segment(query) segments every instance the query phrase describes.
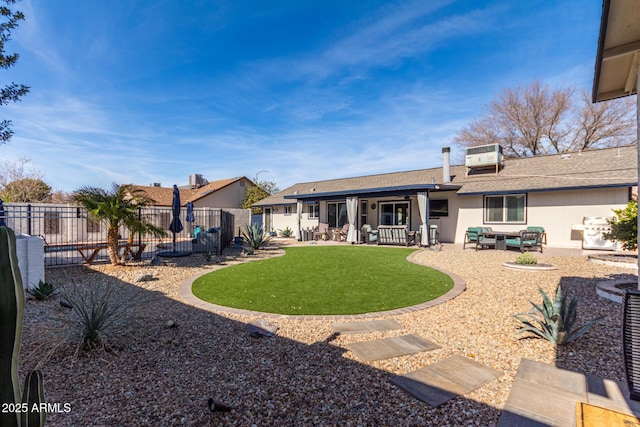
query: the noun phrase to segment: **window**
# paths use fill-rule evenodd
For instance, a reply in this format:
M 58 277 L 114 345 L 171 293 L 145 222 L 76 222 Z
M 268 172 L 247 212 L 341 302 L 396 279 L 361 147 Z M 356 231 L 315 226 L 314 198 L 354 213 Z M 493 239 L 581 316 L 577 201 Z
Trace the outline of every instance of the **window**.
M 44 232 L 46 234 L 58 234 L 61 232 L 60 227 L 61 223 L 60 216 L 60 212 L 56 211 L 45 211 Z
M 437 218 L 440 217 L 448 217 L 448 199 L 442 200 L 437 200 L 429 199 L 429 217 Z
M 399 202 L 397 203 L 380 203 L 380 225 L 408 225 L 409 219 L 409 202 Z
M 93 218 L 88 216 L 86 219 L 87 231 L 89 233 L 96 233 L 101 231 L 100 222 L 97 220 Z
M 361 201 L 360 214 L 361 215 L 360 222 L 360 226 L 362 226 L 365 224 L 369 224 L 368 219 L 368 202 L 366 201 Z
M 311 218 L 318 218 L 319 216 L 319 205 L 317 204 L 310 204 L 309 207 L 309 213 L 308 217 Z
M 346 203 L 327 203 L 328 223 L 330 228 L 342 228 L 348 221 L 347 214 Z
M 292 206 L 290 205 L 285 205 L 284 208 L 284 215 L 291 215 L 292 213 Z
M 526 198 L 526 194 L 519 194 L 515 195 L 491 196 L 485 196 L 485 222 L 490 223 L 525 223 L 526 219 L 525 216 Z

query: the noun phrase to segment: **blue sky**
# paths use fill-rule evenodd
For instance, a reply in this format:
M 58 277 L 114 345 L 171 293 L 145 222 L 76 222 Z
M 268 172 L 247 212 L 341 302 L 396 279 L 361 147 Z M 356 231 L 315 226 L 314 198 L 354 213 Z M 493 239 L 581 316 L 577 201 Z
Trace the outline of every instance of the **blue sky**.
M 450 145 L 456 133 L 479 115 L 496 94 L 504 88 L 526 85 L 536 79 L 553 86 L 591 87 L 601 8 L 599 0 L 393 1 L 292 1 L 24 0 L 16 6 L 27 15 L 7 46 L 7 52 L 19 51 L 21 59 L 13 69 L 0 71 L 0 83 L 14 81 L 31 86 L 31 91 L 21 102 L 2 108 L 2 118 L 14 121 L 14 138 L 0 147 L 0 160 L 14 160 L 26 155 L 54 189 L 70 192 L 84 185 L 108 188 L 112 182 L 147 185 L 158 181 L 164 186 L 188 184 L 188 175 L 198 173 L 210 180 L 246 175 L 274 181 L 283 189 L 292 183 L 440 166 L 441 147 Z M 454 159 L 460 155 L 452 145 Z

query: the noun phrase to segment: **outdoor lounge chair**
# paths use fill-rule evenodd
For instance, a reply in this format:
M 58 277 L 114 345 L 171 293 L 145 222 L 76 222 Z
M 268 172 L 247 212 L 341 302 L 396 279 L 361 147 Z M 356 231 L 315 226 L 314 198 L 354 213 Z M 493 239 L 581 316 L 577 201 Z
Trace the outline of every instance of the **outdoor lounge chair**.
M 463 244 L 463 249 L 466 249 L 466 245 L 469 244 L 474 245 L 477 250 L 477 245 L 482 229 L 481 227 L 469 227 L 465 233 L 465 236 Z
M 363 243 L 372 243 L 377 242 L 378 236 L 378 231 L 372 229 L 371 225 L 367 224 L 364 224 L 361 230 L 361 239 Z
M 506 239 L 506 244 L 507 248 L 516 248 L 523 252 L 531 250 L 538 250 L 542 253 L 543 252 L 541 235 L 538 231 L 522 230 L 518 238 L 510 238 Z
M 527 229 L 529 231 L 536 231 L 540 233 L 541 235 L 542 243 L 546 245 L 547 243 L 547 236 L 544 227 L 536 226 L 528 226 Z
M 315 229 L 313 233 L 313 240 L 328 240 L 328 223 L 320 223 Z
M 484 229 L 481 227 L 469 227 L 465 233 L 465 237 L 463 245 L 463 249 L 466 249 L 466 245 L 469 244 L 474 245 L 475 250 L 489 248 L 495 248 L 496 243 L 496 239 L 487 237 L 480 234 L 485 231 L 489 232 L 492 230 L 489 228 Z

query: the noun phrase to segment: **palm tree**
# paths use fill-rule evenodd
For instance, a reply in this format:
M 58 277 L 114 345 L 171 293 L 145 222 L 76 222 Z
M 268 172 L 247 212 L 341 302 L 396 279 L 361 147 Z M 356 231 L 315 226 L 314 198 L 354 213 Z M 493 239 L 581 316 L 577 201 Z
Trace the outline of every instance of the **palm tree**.
M 72 195 L 73 202 L 85 207 L 91 216 L 107 225 L 107 250 L 112 265 L 123 264 L 125 260 L 126 254 L 131 245 L 136 234 L 150 234 L 157 237 L 163 237 L 167 235 L 166 231 L 159 228 L 150 223 L 147 218 L 138 216 L 138 209 L 149 206 L 156 202 L 142 190 L 114 183 L 110 191 L 95 187 L 85 186 L 75 191 Z M 118 254 L 118 230 L 120 226 L 124 226 L 130 231 L 125 250 L 121 260 Z

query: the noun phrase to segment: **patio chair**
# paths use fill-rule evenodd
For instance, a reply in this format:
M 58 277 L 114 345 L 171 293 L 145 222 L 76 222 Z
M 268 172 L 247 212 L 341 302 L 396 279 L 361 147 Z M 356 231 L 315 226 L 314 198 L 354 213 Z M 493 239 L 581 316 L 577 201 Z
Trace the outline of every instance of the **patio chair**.
M 329 236 L 328 230 L 329 228 L 328 223 L 321 223 L 316 227 L 315 228 L 313 234 L 313 240 L 328 240 L 328 236 Z
M 478 239 L 479 241 L 480 233 L 482 232 L 482 228 L 480 227 L 469 227 L 465 233 L 465 235 L 463 245 L 463 249 L 466 249 L 466 244 L 470 244 L 474 245 L 477 250 Z
M 377 242 L 378 236 L 378 231 L 372 229 L 371 225 L 367 224 L 364 224 L 361 230 L 361 238 L 363 243 L 372 243 Z
M 348 236 L 349 223 L 345 223 L 342 228 L 338 229 L 336 229 L 336 234 L 337 240 L 344 241 L 346 241 Z
M 547 243 L 547 236 L 544 227 L 538 226 L 528 226 L 527 229 L 529 231 L 536 231 L 540 233 L 542 241 L 542 243 L 546 245 Z
M 541 235 L 538 231 L 521 230 L 519 238 L 510 238 L 506 239 L 506 246 L 509 247 L 518 249 L 522 252 L 533 250 L 538 250 L 542 253 L 543 252 Z

